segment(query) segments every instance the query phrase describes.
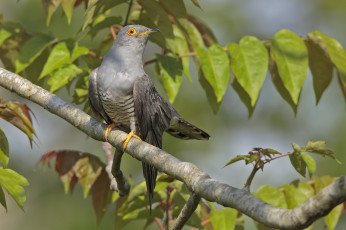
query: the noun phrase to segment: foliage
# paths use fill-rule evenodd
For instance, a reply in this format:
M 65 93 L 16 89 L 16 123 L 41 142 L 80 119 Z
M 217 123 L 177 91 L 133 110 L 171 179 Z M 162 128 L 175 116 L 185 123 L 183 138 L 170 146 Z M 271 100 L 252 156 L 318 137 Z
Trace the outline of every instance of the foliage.
M 4 166 L 0 166 L 0 202 L 5 208 L 7 211 L 7 206 L 3 189 L 5 189 L 9 195 L 13 198 L 20 208 L 23 209 L 23 203 L 26 199 L 25 189 L 21 186 L 28 186 L 29 184 L 25 177 L 12 170 L 7 168 L 9 161 L 9 146 L 7 138 L 5 134 L 0 127 L 0 163 Z M 36 136 L 35 131 L 33 128 L 32 121 L 30 114 L 30 109 L 26 105 L 16 101 L 2 101 L 0 97 L 0 117 L 18 128 L 27 135 L 31 145 L 33 140 L 33 135 Z
M 72 24 L 72 16 L 76 8 L 84 8 L 84 18 L 75 19 L 83 22 L 78 30 L 68 38 L 60 39 L 49 33 L 44 32 L 30 33 L 21 25 L 15 22 L 3 22 L 0 17 L 0 58 L 6 69 L 26 77 L 37 84 L 54 92 L 66 88 L 72 95 L 71 100 L 76 104 L 84 104 L 84 110 L 88 111 L 87 101 L 88 75 L 90 71 L 100 65 L 101 59 L 115 38 L 117 32 L 126 24 L 140 24 L 150 27 L 157 27 L 162 31 L 152 36 L 150 40 L 162 49 L 162 54 L 154 54 L 154 59 L 147 61 L 144 65 L 155 63 L 155 74 L 167 93 L 169 100 L 173 103 L 178 93 L 184 74 L 191 82 L 190 71 L 191 61 L 194 61 L 199 77 L 199 83 L 204 90 L 212 110 L 217 113 L 227 90 L 229 82 L 248 110 L 250 117 L 256 106 L 268 69 L 273 83 L 277 91 L 296 113 L 303 85 L 309 68 L 312 74 L 315 94 L 317 104 L 331 81 L 335 70 L 342 91 L 346 100 L 346 52 L 338 41 L 319 31 L 313 31 L 302 37 L 291 31 L 284 29 L 276 33 L 273 38 L 262 41 L 252 36 L 245 36 L 238 43 L 230 42 L 224 48 L 219 44 L 212 30 L 203 21 L 188 13 L 183 0 L 70 0 L 42 0 L 43 6 L 47 15 L 47 28 L 60 5 L 68 22 Z M 55 158 L 55 169 L 58 173 L 66 192 L 73 191 L 77 181 L 82 185 L 84 197 L 91 195 L 94 211 L 99 222 L 112 202 L 116 208 L 115 220 L 119 229 L 134 219 L 146 219 L 145 229 L 160 218 L 165 220 L 170 226 L 188 199 L 190 193 L 184 184 L 165 175 L 159 175 L 154 198 L 154 208 L 151 215 L 147 209 L 146 191 L 144 182 L 137 185 L 133 185 L 129 195 L 121 198 L 117 193 L 109 189 L 110 181 L 103 162 L 92 154 L 69 150 L 47 152 L 40 161 L 46 166 Z M 226 164 L 227 166 L 243 159 L 246 164 L 251 164 L 255 167 L 246 184 L 246 188 L 250 188 L 252 180 L 259 169 L 263 170 L 264 165 L 280 157 L 289 156 L 292 165 L 299 174 L 305 177 L 307 172 L 311 179 L 316 169 L 316 162 L 308 153 L 330 157 L 338 161 L 331 150 L 327 149 L 323 141 L 309 141 L 304 148 L 292 143 L 293 151 L 286 154 L 267 148 L 255 148 L 246 155 L 238 155 Z M 314 195 L 335 178 L 323 177 L 306 182 L 297 182 L 277 188 L 264 185 L 257 191 L 256 196 L 275 206 L 292 209 Z M 236 210 L 225 208 L 221 210 L 214 208 L 213 204 L 202 201 L 186 225 L 197 228 L 214 229 L 244 229 L 244 219 L 242 214 Z M 26 191 L 21 187 L 29 185 L 26 179 L 12 170 L 6 168 L 9 160 L 9 146 L 5 135 L 0 128 L 0 162 L 5 166 L 0 168 L 0 202 L 6 209 L 6 203 L 2 187 L 12 196 L 22 209 Z M 36 135 L 32 125 L 30 110 L 26 105 L 13 101 L 0 102 L 0 117 L 10 122 L 26 134 L 31 144 Z M 339 204 L 325 219 L 326 226 L 333 230 L 343 208 Z M 99 46 L 91 47 L 87 41 L 102 36 Z M 114 12 L 125 5 L 129 10 L 122 15 Z M 198 0 L 191 0 L 194 5 L 200 8 Z M 266 229 L 261 224 L 256 223 L 258 229 Z
M 6 68 L 34 79 L 41 85 L 48 86 L 52 92 L 66 86 L 74 92 L 75 103 L 86 103 L 86 98 L 77 93 L 84 89 L 87 83 L 81 80 L 94 68 L 99 65 L 101 56 L 113 42 L 112 34 L 126 24 L 142 24 L 147 26 L 160 28 L 161 32 L 152 36 L 150 40 L 163 49 L 163 55 L 156 54 L 155 63 L 156 75 L 166 91 L 172 103 L 179 91 L 182 74 L 190 80 L 189 68 L 191 60 L 188 56 L 193 56 L 200 77 L 199 81 L 202 86 L 215 113 L 217 112 L 228 87 L 228 79 L 242 101 L 248 109 L 250 117 L 252 115 L 265 79 L 268 67 L 275 87 L 284 100 L 288 102 L 296 113 L 301 92 L 307 73 L 308 65 L 313 76 L 313 82 L 317 104 L 333 76 L 333 69 L 336 69 L 340 85 L 346 100 L 346 71 L 344 63 L 346 62 L 346 52 L 339 42 L 319 31 L 308 33 L 305 39 L 291 31 L 284 29 L 275 34 L 272 39 L 261 41 L 256 37 L 246 36 L 238 43 L 229 43 L 224 48 L 219 45 L 213 33 L 205 23 L 188 13 L 182 0 L 174 0 L 156 1 L 151 0 L 131 1 L 127 14 L 122 16 L 113 14 L 112 10 L 129 3 L 123 0 L 85 1 L 47 1 L 42 2 L 47 14 L 47 26 L 60 4 L 69 23 L 75 8 L 85 6 L 85 13 L 84 22 L 80 30 L 73 36 L 68 39 L 60 40 L 48 34 L 29 34 L 19 23 L 7 22 L 0 24 L 0 43 L 3 53 L 0 57 Z M 100 34 L 104 37 L 98 48 L 92 49 L 82 45 L 86 39 L 95 37 Z M 37 62 L 46 64 L 39 66 Z M 73 81 L 81 83 L 73 85 Z M 193 1 L 197 6 L 199 2 Z
M 316 162 L 307 152 L 325 157 L 329 157 L 333 159 L 338 163 L 341 164 L 341 162 L 335 158 L 333 151 L 327 148 L 325 141 L 311 141 L 311 140 L 307 142 L 306 146 L 302 147 L 292 142 L 293 152 L 283 154 L 273 149 L 267 148 L 255 148 L 246 155 L 238 155 L 230 160 L 224 167 L 225 167 L 239 161 L 244 160 L 246 164 L 253 164 L 255 171 L 259 169 L 263 170 L 264 166 L 272 161 L 282 157 L 289 156 L 292 165 L 299 174 L 304 177 L 306 176 L 306 168 L 311 178 L 316 169 Z M 278 154 L 280 156 L 274 156 Z

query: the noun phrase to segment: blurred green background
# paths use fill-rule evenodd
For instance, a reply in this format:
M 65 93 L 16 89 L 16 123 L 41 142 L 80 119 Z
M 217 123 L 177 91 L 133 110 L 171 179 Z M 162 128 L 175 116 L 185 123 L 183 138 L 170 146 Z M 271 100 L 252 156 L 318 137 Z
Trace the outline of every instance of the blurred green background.
M 223 169 L 223 165 L 237 154 L 245 154 L 254 147 L 273 148 L 284 153 L 291 150 L 291 142 L 304 146 L 308 140 L 326 140 L 329 148 L 333 149 L 338 159 L 345 164 L 340 165 L 329 159 L 317 157 L 317 176 L 325 175 L 338 176 L 346 174 L 346 123 L 345 102 L 335 77 L 316 107 L 311 76 L 309 72 L 303 89 L 297 115 L 292 110 L 275 89 L 268 75 L 252 118 L 248 119 L 248 112 L 233 89 L 229 87 L 219 113 L 215 115 L 208 104 L 205 94 L 198 82 L 194 66 L 190 69 L 193 84 L 184 79 L 174 105 L 182 116 L 210 134 L 211 138 L 209 142 L 191 141 L 181 141 L 167 135 L 164 136 L 164 149 L 182 160 L 191 162 L 199 166 L 214 178 L 241 189 L 252 168 L 239 163 Z M 104 159 L 100 143 L 89 138 L 60 118 L 0 87 L 0 95 L 4 100 L 14 99 L 28 104 L 35 115 L 34 125 L 39 139 L 31 150 L 26 136 L 15 128 L 0 119 L 0 125 L 8 137 L 10 148 L 10 160 L 9 167 L 23 175 L 29 180 L 30 185 L 27 189 L 27 200 L 24 205 L 25 212 L 21 211 L 11 198 L 7 196 L 8 213 L 0 207 L 0 229 L 18 230 L 23 229 L 49 229 L 53 230 L 68 229 L 112 229 L 113 208 L 110 207 L 101 224 L 97 226 L 90 199 L 83 199 L 81 189 L 78 185 L 72 195 L 65 195 L 62 184 L 54 170 L 36 165 L 42 154 L 50 150 L 71 149 L 92 153 Z M 284 28 L 291 30 L 301 36 L 306 36 L 307 32 L 319 30 L 336 39 L 346 48 L 346 0 L 237 0 L 203 1 L 199 1 L 203 9 L 196 8 L 190 1 L 185 1 L 189 12 L 205 21 L 213 30 L 222 46 L 230 42 L 238 42 L 244 35 L 252 35 L 262 39 L 272 38 L 275 33 Z M 83 11 L 82 5 L 74 11 L 71 26 L 67 21 L 60 8 L 53 16 L 50 27 L 46 27 L 45 14 L 40 0 L 0 0 L 0 12 L 6 21 L 20 21 L 29 32 L 45 31 L 61 38 L 67 37 L 76 32 L 82 23 Z M 251 190 L 256 191 L 263 184 L 278 186 L 296 179 L 309 180 L 298 175 L 290 164 L 288 158 L 283 158 L 267 165 L 264 171 L 257 174 Z M 131 176 L 136 183 L 143 180 L 139 162 L 125 154 L 122 165 L 122 170 L 126 176 Z M 150 43 L 146 50 L 144 60 L 152 59 L 153 52 L 160 50 Z M 346 215 L 342 215 L 336 229 L 346 229 Z M 58 91 L 59 96 L 66 100 L 72 101 L 65 89 Z M 126 229 L 140 229 L 142 222 L 133 222 Z M 149 75 L 154 76 L 152 64 L 145 68 Z M 245 229 L 254 229 L 253 223 L 247 220 Z M 155 80 L 157 90 L 163 94 L 162 86 Z M 100 38 L 97 37 L 87 45 L 98 44 Z M 324 227 L 320 221 L 318 226 Z

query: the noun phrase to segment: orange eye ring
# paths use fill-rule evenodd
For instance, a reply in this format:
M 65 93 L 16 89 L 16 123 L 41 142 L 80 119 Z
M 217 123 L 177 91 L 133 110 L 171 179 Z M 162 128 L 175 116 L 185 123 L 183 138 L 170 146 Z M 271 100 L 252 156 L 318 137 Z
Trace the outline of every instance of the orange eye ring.
M 129 30 L 128 28 L 127 34 L 131 36 L 132 36 L 136 34 L 136 30 L 134 28 L 130 28 Z

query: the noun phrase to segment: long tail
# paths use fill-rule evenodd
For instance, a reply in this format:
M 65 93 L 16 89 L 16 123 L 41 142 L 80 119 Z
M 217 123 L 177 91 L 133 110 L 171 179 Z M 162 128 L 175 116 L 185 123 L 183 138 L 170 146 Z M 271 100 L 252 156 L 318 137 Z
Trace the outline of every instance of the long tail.
M 169 127 L 166 131 L 166 132 L 175 137 L 186 140 L 192 139 L 203 140 L 207 140 L 211 137 L 207 133 L 195 126 L 190 123 L 179 116 L 175 116 L 171 119 Z
M 144 162 L 142 162 L 143 174 L 145 178 L 146 182 L 147 190 L 149 199 L 150 213 L 151 215 L 152 205 L 152 201 L 154 194 L 154 190 L 156 185 L 157 169 L 151 165 Z

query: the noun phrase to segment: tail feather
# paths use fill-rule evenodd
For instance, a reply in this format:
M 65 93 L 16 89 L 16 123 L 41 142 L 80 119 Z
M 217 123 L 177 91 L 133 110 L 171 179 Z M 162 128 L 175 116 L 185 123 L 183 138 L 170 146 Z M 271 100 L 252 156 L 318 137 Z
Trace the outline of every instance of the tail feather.
M 183 118 L 175 116 L 171 120 L 170 125 L 166 132 L 173 136 L 178 138 L 187 140 L 191 139 L 204 140 L 209 140 L 210 136 L 207 133 L 195 126 L 183 119 Z
M 151 215 L 152 205 L 152 201 L 154 193 L 154 190 L 156 185 L 157 169 L 151 165 L 144 162 L 142 162 L 143 174 L 145 178 L 146 182 L 147 190 L 149 199 L 150 213 Z

